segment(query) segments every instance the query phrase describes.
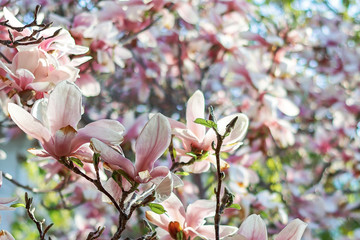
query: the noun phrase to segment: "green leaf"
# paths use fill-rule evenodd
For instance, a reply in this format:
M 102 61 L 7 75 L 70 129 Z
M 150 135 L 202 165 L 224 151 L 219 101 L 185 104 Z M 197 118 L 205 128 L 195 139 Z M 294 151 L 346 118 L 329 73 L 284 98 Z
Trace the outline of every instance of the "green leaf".
M 217 124 L 214 122 L 210 120 L 206 120 L 201 118 L 197 118 L 194 122 L 198 124 L 202 125 L 209 128 L 213 128 L 217 129 Z
M 182 176 L 187 176 L 190 174 L 187 172 L 176 172 L 175 174 Z
M 196 159 L 197 159 L 197 155 L 195 153 L 191 152 L 187 152 L 186 155 L 188 155 Z
M 120 187 L 122 186 L 121 177 L 122 175 L 132 186 L 133 187 L 137 186 L 137 183 L 124 171 L 120 169 L 113 171 L 112 176 L 113 179 L 117 182 Z
M 82 168 L 84 164 L 80 161 L 82 160 L 77 159 L 79 158 L 70 157 L 70 160 L 80 167 Z
M 93 162 L 96 167 L 99 163 L 100 155 L 99 153 L 94 153 L 93 156 Z
M 238 204 L 232 204 L 227 208 L 233 208 L 239 210 L 241 210 L 241 206 Z
M 149 203 L 148 205 L 152 211 L 158 214 L 162 214 L 166 212 L 166 211 L 162 205 L 155 203 Z
M 176 233 L 176 240 L 186 240 L 184 236 L 183 231 L 180 231 Z
M 10 207 L 14 208 L 23 207 L 25 208 L 25 205 L 21 203 L 14 203 L 16 204 L 12 204 Z

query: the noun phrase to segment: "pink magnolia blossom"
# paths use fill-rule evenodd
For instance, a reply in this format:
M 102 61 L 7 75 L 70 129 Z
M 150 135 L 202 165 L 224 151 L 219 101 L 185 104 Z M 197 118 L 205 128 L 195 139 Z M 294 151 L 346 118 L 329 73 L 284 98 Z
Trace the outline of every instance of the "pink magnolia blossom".
M 87 151 L 81 148 L 84 144 L 89 143 L 91 138 L 95 137 L 109 144 L 115 145 L 120 144 L 123 138 L 122 134 L 124 130 L 123 126 L 117 121 L 104 119 L 96 121 L 87 125 L 83 128 L 77 130 L 77 126 L 81 118 L 82 96 L 80 90 L 72 83 L 64 81 L 57 85 L 50 95 L 48 99 L 42 99 L 37 101 L 33 106 L 31 114 L 19 106 L 12 103 L 8 103 L 8 111 L 13 121 L 26 133 L 32 137 L 39 140 L 45 150 L 29 150 L 37 156 L 46 157 L 51 156 L 56 159 L 66 156 L 75 156 L 81 158 L 85 152 L 88 157 Z
M 171 129 L 168 121 L 162 114 L 155 114 L 144 127 L 137 140 L 135 146 L 135 154 L 136 152 L 135 166 L 132 162 L 117 151 L 109 146 L 99 139 L 94 138 L 91 140 L 94 150 L 100 153 L 103 160 L 112 166 L 112 168 L 124 170 L 131 178 L 140 183 L 145 183 L 157 177 L 165 177 L 169 172 L 169 168 L 162 166 L 154 167 L 155 161 L 159 159 L 166 150 L 170 143 L 171 135 Z
M 82 57 L 70 62 L 69 54 L 76 55 L 83 54 L 89 51 L 87 47 L 76 45 L 74 40 L 67 30 L 51 27 L 40 32 L 40 37 L 48 38 L 38 44 L 34 44 L 27 46 L 19 46 L 16 48 L 17 52 L 14 56 L 10 58 L 11 63 L 6 63 L 0 60 L 0 67 L 8 74 L 9 78 L 5 78 L 0 85 L 0 89 L 5 89 L 8 91 L 13 89 L 20 92 L 26 90 L 34 90 L 38 92 L 49 92 L 58 83 L 64 80 L 75 81 L 78 76 L 79 70 L 75 67 L 89 60 L 92 57 Z M 10 25 L 20 27 L 24 26 L 7 8 L 3 8 L 4 16 Z M 14 38 L 30 36 L 33 30 L 28 27 L 21 32 L 13 31 Z M 55 37 L 51 37 L 55 32 L 59 33 Z
M 216 202 L 209 200 L 198 200 L 188 206 L 186 210 L 181 202 L 175 194 L 171 194 L 169 198 L 162 203 L 162 205 L 166 211 L 166 213 L 160 215 L 151 211 L 146 211 L 146 218 L 152 223 L 158 227 L 157 232 L 159 239 L 166 240 L 176 239 L 177 234 L 181 232 L 183 233 L 183 239 L 193 239 L 198 236 L 204 239 L 215 239 L 215 230 L 213 225 L 205 225 L 205 218 L 214 216 L 215 212 Z M 220 237 L 223 238 L 235 233 L 237 229 L 234 227 L 220 225 Z
M 29 90 L 33 90 L 41 92 L 46 92 L 50 90 L 58 83 L 64 80 L 75 81 L 78 73 L 78 70 L 70 66 L 61 66 L 56 59 L 41 49 L 32 46 L 30 47 L 19 48 L 19 52 L 14 57 L 11 64 L 4 63 L 0 60 L 0 67 L 6 71 L 10 77 L 9 81 L 5 81 L 0 85 L 0 89 L 8 87 L 18 91 Z
M 236 235 L 228 239 L 235 240 L 267 240 L 268 238 L 266 226 L 264 222 L 259 215 L 253 214 L 246 218 L 240 227 L 238 231 L 238 235 Z M 307 224 L 302 221 L 298 219 L 295 219 L 288 224 L 279 234 L 275 236 L 274 240 L 300 240 L 306 228 Z
M 5 230 L 1 230 L 0 233 L 0 240 L 15 240 L 15 239 L 9 232 Z
M 186 124 L 169 119 L 171 126 L 173 130 L 173 134 L 182 140 L 182 142 L 184 149 L 176 149 L 177 151 L 182 157 L 181 161 L 187 162 L 191 158 L 185 154 L 191 152 L 198 154 L 214 153 L 211 145 L 214 141 L 216 144 L 216 135 L 213 129 L 209 129 L 206 133 L 206 127 L 194 122 L 197 118 L 205 119 L 205 100 L 202 92 L 198 90 L 190 98 L 187 103 L 186 118 Z M 237 149 L 242 144 L 242 140 L 245 136 L 248 127 L 249 121 L 246 115 L 239 113 L 233 114 L 218 120 L 217 123 L 218 130 L 220 134 L 224 134 L 226 130 L 226 126 L 236 117 L 238 118 L 233 129 L 230 134 L 230 135 L 225 138 L 221 150 L 223 152 L 231 152 Z M 208 161 L 199 161 L 186 168 L 187 171 L 198 173 L 203 172 L 208 170 L 210 166 L 210 162 L 215 164 L 216 160 L 215 155 L 209 154 L 204 160 Z M 222 160 L 221 165 L 222 170 L 230 167 L 226 162 Z

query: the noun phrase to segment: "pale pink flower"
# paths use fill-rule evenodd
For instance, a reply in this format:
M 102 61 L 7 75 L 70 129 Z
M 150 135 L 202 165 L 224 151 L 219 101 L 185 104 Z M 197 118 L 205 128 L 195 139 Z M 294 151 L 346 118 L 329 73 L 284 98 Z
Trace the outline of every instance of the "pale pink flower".
M 152 223 L 159 227 L 156 229 L 159 239 L 166 240 L 176 239 L 177 234 L 182 231 L 184 238 L 182 239 L 193 239 L 198 236 L 204 239 L 215 239 L 215 230 L 213 225 L 205 225 L 206 221 L 205 218 L 211 217 L 215 216 L 216 202 L 209 200 L 198 200 L 188 206 L 186 210 L 181 202 L 175 194 L 171 194 L 169 198 L 161 203 L 161 204 L 167 212 L 163 214 L 158 214 L 151 211 L 146 211 L 146 218 Z M 234 227 L 220 225 L 220 237 L 223 238 L 235 233 L 237 229 Z
M 51 156 L 56 159 L 66 156 L 72 156 L 81 157 L 85 151 L 87 156 L 87 151 L 81 148 L 85 143 L 89 143 L 91 138 L 95 137 L 106 143 L 114 145 L 120 144 L 123 138 L 122 134 L 124 130 L 123 126 L 117 121 L 104 119 L 96 121 L 87 125 L 83 128 L 77 130 L 77 126 L 81 118 L 82 98 L 81 92 L 75 84 L 65 81 L 57 85 L 51 93 L 48 99 L 42 99 L 37 101 L 32 108 L 32 115 L 18 105 L 11 103 L 8 104 L 8 111 L 13 121 L 26 133 L 32 137 L 39 140 L 45 150 L 29 150 L 37 156 L 46 157 Z
M 187 171 L 198 173 L 203 172 L 208 170 L 210 166 L 210 162 L 215 163 L 217 158 L 212 154 L 214 151 L 211 146 L 212 142 L 217 142 L 216 135 L 213 129 L 206 130 L 205 126 L 193 122 L 198 118 L 205 119 L 205 100 L 202 92 L 198 90 L 190 97 L 187 103 L 186 116 L 186 124 L 169 119 L 169 121 L 173 130 L 173 134 L 177 137 L 181 139 L 184 149 L 176 149 L 177 151 L 182 157 L 181 161 L 186 162 L 192 157 L 187 156 L 186 153 L 191 152 L 198 154 L 203 154 L 210 153 L 203 161 L 199 161 L 188 167 L 185 167 Z M 239 113 L 233 114 L 218 120 L 217 123 L 218 130 L 220 134 L 224 134 L 226 130 L 226 126 L 236 117 L 238 118 L 230 135 L 225 138 L 221 150 L 223 152 L 231 152 L 239 148 L 246 133 L 248 127 L 249 121 L 246 115 Z M 222 159 L 221 164 L 221 169 L 226 169 L 230 166 Z
M 5 230 L 1 230 L 0 233 L 0 240 L 15 240 L 15 239 L 9 232 Z
M 154 167 L 155 161 L 160 158 L 169 146 L 171 137 L 171 129 L 168 120 L 162 115 L 158 113 L 154 115 L 144 127 L 136 141 L 135 148 L 136 159 L 135 160 L 135 165 L 128 159 L 123 156 L 120 152 L 110 147 L 100 139 L 93 138 L 91 141 L 93 148 L 96 152 L 100 153 L 102 158 L 106 163 L 110 164 L 112 168 L 124 170 L 131 178 L 140 183 L 145 183 L 156 177 L 165 177 L 169 172 L 169 168 L 162 166 Z
M 236 235 L 228 239 L 230 240 L 267 240 L 268 238 L 266 226 L 264 222 L 259 215 L 253 214 L 246 218 L 240 227 Z M 288 224 L 279 234 L 275 236 L 274 240 L 300 240 L 306 228 L 307 224 L 302 221 L 298 219 L 295 219 Z
M 6 71 L 10 78 L 11 79 L 0 84 L 0 89 L 8 87 L 17 91 L 30 90 L 34 90 L 38 92 L 46 92 L 50 90 L 58 83 L 64 80 L 75 81 L 79 70 L 70 66 L 61 66 L 55 58 L 46 52 L 36 47 L 25 47 L 17 49 L 20 51 L 13 57 L 11 65 L 0 61 L 0 68 Z

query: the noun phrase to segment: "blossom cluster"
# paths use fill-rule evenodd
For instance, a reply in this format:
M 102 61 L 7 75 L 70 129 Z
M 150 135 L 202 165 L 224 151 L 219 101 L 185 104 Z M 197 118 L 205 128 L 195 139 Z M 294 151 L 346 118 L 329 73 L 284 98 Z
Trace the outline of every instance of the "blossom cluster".
M 22 9 L 9 2 L 3 3 L 0 15 L 0 102 L 3 110 L 2 133 L 9 143 L 23 132 L 34 141 L 28 158 L 44 171 L 45 189 L 55 183 L 55 210 L 64 209 L 70 213 L 69 221 L 75 223 L 65 227 L 56 224 L 46 233 L 57 239 L 97 239 L 90 236 L 116 240 L 122 237 L 152 239 L 267 239 L 269 233 L 276 239 L 323 239 L 332 234 L 339 239 L 360 238 L 358 226 L 359 185 L 356 181 L 360 175 L 358 82 L 359 74 L 358 25 L 355 20 L 337 12 L 328 4 L 296 14 L 284 12 L 285 18 L 266 13 L 267 8 L 281 11 L 278 5 L 257 5 L 244 0 L 198 1 L 146 0 L 122 1 L 67 1 L 67 7 L 56 1 L 41 1 L 42 7 L 40 13 L 35 1 L 24 1 Z M 147 229 L 138 225 L 142 218 L 158 228 Z M 2 231 L 1 239 L 13 239 L 8 231 Z M 12 198 L 0 200 L 0 204 L 16 200 Z M 29 21 L 28 12 L 36 8 L 35 12 Z M 323 7 L 332 9 L 330 15 Z M 0 210 L 11 210 L 4 205 Z

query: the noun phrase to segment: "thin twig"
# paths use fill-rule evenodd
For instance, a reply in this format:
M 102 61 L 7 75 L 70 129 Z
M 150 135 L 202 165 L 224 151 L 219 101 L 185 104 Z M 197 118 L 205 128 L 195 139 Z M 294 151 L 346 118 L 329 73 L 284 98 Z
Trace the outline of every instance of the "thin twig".
M 28 185 L 26 185 L 22 184 L 14 179 L 10 174 L 3 172 L 2 173 L 3 177 L 15 185 L 24 189 L 33 192 L 31 193 L 35 193 L 42 194 L 54 191 L 58 191 L 58 187 L 51 189 L 41 190 L 37 188 L 33 188 Z
M 105 227 L 101 227 L 99 226 L 96 231 L 92 232 L 91 231 L 86 239 L 87 240 L 94 240 L 99 238 L 102 234 L 105 229 Z
M 34 214 L 35 208 L 32 208 L 32 206 L 33 198 L 29 198 L 27 193 L 25 193 L 25 207 L 27 211 L 27 213 L 29 217 L 36 225 L 39 233 L 40 239 L 41 240 L 45 240 L 45 236 L 46 234 L 53 225 L 53 223 L 52 223 L 49 225 L 48 226 L 44 225 L 45 229 L 43 229 L 43 225 L 45 221 L 45 220 L 40 221 L 36 219 L 35 215 Z
M 97 176 L 97 179 L 93 179 L 89 177 L 81 171 L 76 167 L 74 166 L 73 162 L 69 160 L 65 157 L 61 158 L 60 158 L 59 162 L 61 163 L 70 170 L 75 173 L 81 176 L 96 186 L 98 190 L 106 195 L 114 205 L 119 212 L 122 212 L 120 207 L 118 203 L 109 192 L 108 193 L 102 185 L 102 184 L 100 180 Z M 97 175 L 98 175 L 99 174 L 97 170 Z
M 216 148 L 215 151 L 216 159 L 217 181 L 217 188 L 215 189 L 216 197 L 216 210 L 214 219 L 215 233 L 216 240 L 220 240 L 220 226 L 221 214 L 224 207 L 223 206 L 227 204 L 228 200 L 226 197 L 221 198 L 221 195 L 222 181 L 224 177 L 224 174 L 221 169 L 220 157 L 221 147 L 223 143 L 224 138 L 229 135 L 232 130 L 233 129 L 238 118 L 239 117 L 235 117 L 226 127 L 226 131 L 222 136 L 218 131 L 216 127 L 211 128 L 215 131 L 217 138 Z M 212 111 L 211 110 L 210 114 L 214 120 L 214 118 L 212 115 Z
M 53 38 L 59 34 L 61 30 L 61 28 L 60 28 L 54 32 L 51 36 L 46 37 L 40 36 L 42 37 L 36 38 L 36 37 L 39 33 L 52 26 L 52 22 L 45 24 L 46 23 L 39 24 L 37 23 L 38 13 L 40 9 L 40 5 L 37 5 L 34 14 L 34 18 L 32 22 L 21 27 L 15 27 L 8 24 L 8 20 L 0 22 L 0 26 L 4 26 L 8 28 L 8 32 L 9 38 L 11 40 L 0 40 L 0 44 L 4 45 L 10 48 L 16 48 L 17 46 L 24 45 L 38 44 L 47 39 Z M 40 29 L 35 29 L 29 36 L 25 36 L 19 39 L 15 40 L 13 35 L 9 29 L 13 30 L 17 32 L 21 32 L 25 30 L 25 29 L 30 27 L 37 27 Z M 8 63 L 12 63 L 11 62 L 1 54 L 1 55 Z

